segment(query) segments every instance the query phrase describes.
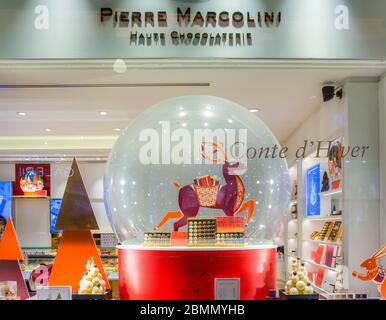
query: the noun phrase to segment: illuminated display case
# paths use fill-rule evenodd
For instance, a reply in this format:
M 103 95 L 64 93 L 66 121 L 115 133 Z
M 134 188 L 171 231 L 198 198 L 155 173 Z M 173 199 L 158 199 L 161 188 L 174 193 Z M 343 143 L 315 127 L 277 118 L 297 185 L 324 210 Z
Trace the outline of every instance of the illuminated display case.
M 52 264 L 55 258 L 56 252 L 57 247 L 23 247 L 22 250 L 25 260 L 21 263 L 21 267 L 25 278 L 28 279 L 31 271 L 32 271 L 42 263 L 48 264 Z M 118 276 L 118 268 L 117 255 L 116 248 L 112 247 L 102 247 L 98 246 L 99 252 L 103 251 L 103 254 L 100 255 L 104 269 L 110 281 L 111 280 L 117 280 Z
M 120 243 L 118 250 L 120 293 L 122 299 L 215 299 L 215 279 L 238 278 L 244 284 L 240 291 L 240 299 L 263 299 L 276 284 L 276 246 L 273 242 L 290 206 L 290 178 L 285 158 L 270 155 L 274 150 L 268 150 L 268 156 L 259 159 L 257 146 L 268 146 L 280 148 L 278 141 L 262 121 L 257 117 L 251 117 L 249 110 L 230 101 L 215 97 L 203 96 L 184 96 L 162 102 L 148 109 L 125 129 L 112 149 L 105 171 L 105 202 L 109 219 Z M 197 133 L 204 131 L 206 127 L 220 129 L 208 136 Z M 207 275 L 196 282 L 197 272 Z

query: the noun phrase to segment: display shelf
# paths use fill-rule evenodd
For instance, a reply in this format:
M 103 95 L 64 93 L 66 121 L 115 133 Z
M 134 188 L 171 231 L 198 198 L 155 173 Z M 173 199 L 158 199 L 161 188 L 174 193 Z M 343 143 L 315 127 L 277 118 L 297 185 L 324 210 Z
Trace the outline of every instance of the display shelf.
M 319 221 L 334 220 L 341 220 L 343 219 L 342 215 L 334 216 L 329 216 L 325 215 L 327 216 L 308 217 L 303 219 L 303 221 Z
M 298 246 L 299 248 L 299 220 L 298 185 L 298 161 L 290 168 L 291 183 L 292 187 L 291 194 L 291 199 L 290 203 L 291 209 L 295 208 L 296 211 L 293 213 L 291 212 L 288 214 L 286 222 L 284 226 L 285 228 L 285 237 L 284 241 L 286 254 L 285 257 L 285 275 L 282 276 L 286 278 L 291 267 L 291 260 L 294 259 L 296 260 L 299 253 Z
M 336 271 L 336 268 L 329 267 L 325 265 L 321 264 L 319 264 L 313 261 L 314 260 L 307 259 L 303 259 L 302 258 L 303 262 L 313 264 L 315 266 L 317 266 L 328 270 L 335 271 Z
M 341 246 L 343 245 L 342 242 L 338 241 L 340 242 L 326 241 L 318 240 L 306 239 L 302 239 L 303 242 L 306 242 L 318 244 L 326 244 L 330 245 Z
M 320 192 L 320 195 L 323 197 L 341 197 L 342 195 L 342 190 L 340 189 L 334 189 L 336 190 L 331 190 L 324 192 Z
M 106 272 L 106 275 L 109 281 L 114 281 L 118 280 L 118 272 Z M 23 277 L 26 280 L 30 279 L 30 276 L 32 271 L 26 270 L 27 271 L 22 271 Z
M 332 295 L 328 292 L 321 288 L 315 285 L 314 283 L 310 282 L 312 287 L 315 292 L 322 296 L 326 299 L 330 299 Z
M 48 196 L 12 196 L 13 199 L 49 199 L 52 197 Z

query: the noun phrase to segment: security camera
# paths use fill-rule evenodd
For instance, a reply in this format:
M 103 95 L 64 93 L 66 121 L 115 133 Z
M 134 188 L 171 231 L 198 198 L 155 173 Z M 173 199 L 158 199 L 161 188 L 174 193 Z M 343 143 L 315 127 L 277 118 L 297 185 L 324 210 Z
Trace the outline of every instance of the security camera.
M 324 102 L 331 100 L 334 98 L 334 86 L 330 85 L 326 85 L 322 87 L 322 91 L 323 99 Z
M 331 100 L 335 97 L 339 98 L 337 99 L 342 99 L 343 94 L 343 90 L 341 86 L 337 86 L 333 84 L 326 84 L 322 86 L 322 91 L 323 101 L 326 102 Z

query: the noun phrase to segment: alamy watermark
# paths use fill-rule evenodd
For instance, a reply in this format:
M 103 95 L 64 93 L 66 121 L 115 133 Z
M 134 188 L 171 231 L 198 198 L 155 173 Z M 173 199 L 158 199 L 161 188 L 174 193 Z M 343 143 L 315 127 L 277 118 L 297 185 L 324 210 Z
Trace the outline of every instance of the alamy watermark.
M 200 128 L 190 130 L 183 128 L 171 130 L 171 125 L 169 121 L 159 121 L 160 131 L 153 128 L 148 128 L 141 130 L 138 137 L 139 141 L 143 143 L 139 150 L 139 160 L 143 165 L 154 164 L 174 164 L 178 165 L 183 164 L 199 164 L 222 163 L 225 161 L 234 162 L 238 162 L 246 167 L 247 160 L 260 159 L 271 159 L 282 158 L 301 159 L 306 157 L 311 153 L 315 153 L 314 158 L 320 158 L 327 157 L 336 140 L 325 141 L 323 140 L 304 140 L 302 144 L 296 148 L 290 150 L 288 146 L 281 146 L 277 144 L 266 146 L 248 146 L 248 133 L 247 129 L 232 129 L 216 128 L 218 129 Z M 371 146 L 357 146 L 341 146 L 339 158 L 365 158 Z

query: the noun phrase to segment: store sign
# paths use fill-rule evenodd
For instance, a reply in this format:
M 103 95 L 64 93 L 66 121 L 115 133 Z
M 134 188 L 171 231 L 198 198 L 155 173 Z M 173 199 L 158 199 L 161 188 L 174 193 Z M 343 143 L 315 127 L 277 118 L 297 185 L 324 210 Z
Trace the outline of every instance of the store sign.
M 123 0 L 118 2 L 111 0 L 68 0 L 64 1 L 48 0 L 10 0 L 0 2 L 0 59 L 34 58 L 68 59 L 117 58 L 259 58 L 382 59 L 386 58 L 386 1 L 382 0 L 365 1 L 361 0 L 245 0 L 241 1 L 225 0 L 192 1 L 156 0 Z
M 320 164 L 319 164 L 312 167 L 307 170 L 306 183 L 307 192 L 306 193 L 306 216 L 320 216 Z

